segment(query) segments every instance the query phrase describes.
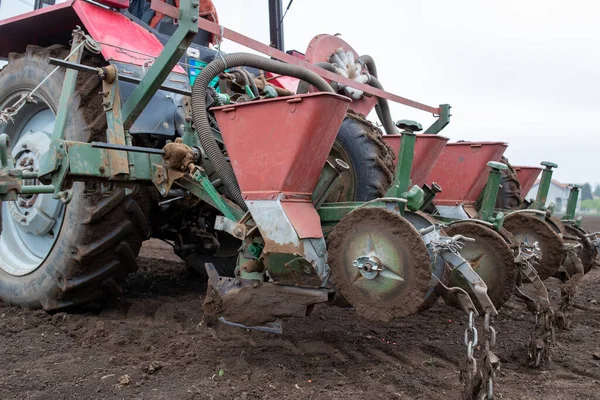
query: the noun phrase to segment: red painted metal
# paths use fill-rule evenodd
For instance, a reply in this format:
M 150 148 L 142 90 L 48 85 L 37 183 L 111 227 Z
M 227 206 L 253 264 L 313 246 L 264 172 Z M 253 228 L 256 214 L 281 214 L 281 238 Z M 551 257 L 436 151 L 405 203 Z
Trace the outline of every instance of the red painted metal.
M 356 61 L 359 57 L 359 54 L 346 42 L 338 36 L 336 36 L 325 34 L 320 34 L 313 38 L 309 44 L 305 56 L 306 61 L 312 64 L 315 64 L 319 62 L 329 62 L 329 58 L 339 48 L 343 48 L 345 52 L 352 51 Z M 359 113 L 364 115 L 368 115 L 377 103 L 377 97 L 373 96 L 369 97 L 364 97 L 359 100 L 353 100 L 350 108 Z
M 426 134 L 418 134 L 416 138 L 413 163 L 411 171 L 411 178 L 412 184 L 420 187 L 425 183 L 427 178 L 449 139 L 445 136 Z M 390 146 L 394 151 L 396 158 L 393 165 L 397 165 L 401 142 L 401 134 L 387 135 L 382 136 L 384 142 Z
M 320 218 L 313 205 L 312 202 L 281 201 L 281 205 L 286 215 L 297 233 L 299 238 L 318 238 L 323 237 L 323 230 L 322 230 Z
M 543 168 L 538 167 L 524 166 L 514 166 L 515 171 L 516 169 L 518 179 L 521 185 L 521 199 L 524 200 L 527 194 L 535 183 Z
M 343 96 L 329 93 L 313 93 L 251 102 L 213 108 L 235 173 L 242 193 L 246 198 L 272 200 L 273 194 L 282 193 L 308 201 L 313 191 L 348 107 L 349 99 Z
M 436 195 L 434 203 L 441 205 L 473 205 L 483 190 L 487 181 L 488 171 L 487 162 L 492 161 L 498 162 L 509 144 L 502 142 L 459 142 L 457 143 L 448 143 L 442 152 L 431 172 L 427 178 L 427 183 L 437 182 L 442 188 L 442 192 Z
M 163 48 L 159 40 L 150 32 L 118 12 L 81 0 L 70 0 L 70 1 L 23 14 L 0 22 L 0 55 L 5 57 L 11 52 L 23 52 L 27 45 L 34 44 L 47 45 L 53 43 L 46 43 L 45 38 L 58 33 L 72 30 L 78 25 L 82 25 L 83 29 L 88 32 L 93 39 L 101 43 L 102 47 L 102 54 L 106 61 L 112 60 L 135 65 L 141 65 L 159 55 Z M 148 54 L 148 57 L 128 51 L 123 49 L 130 49 Z M 177 65 L 175 72 L 184 73 L 183 69 Z
M 280 51 L 272 47 L 257 41 L 239 33 L 200 17 L 199 22 L 199 28 L 218 36 L 225 38 L 268 56 L 290 64 L 301 66 L 314 72 L 326 79 L 340 83 L 353 88 L 361 90 L 366 93 L 383 98 L 414 108 L 429 112 L 437 115 L 441 112 L 439 107 L 432 107 L 364 84 L 361 84 L 349 79 L 315 66 L 305 61 Z
M 130 1 L 128 0 L 95 0 L 102 4 L 108 5 L 108 6 L 121 9 L 125 9 L 129 7 L 130 5 Z

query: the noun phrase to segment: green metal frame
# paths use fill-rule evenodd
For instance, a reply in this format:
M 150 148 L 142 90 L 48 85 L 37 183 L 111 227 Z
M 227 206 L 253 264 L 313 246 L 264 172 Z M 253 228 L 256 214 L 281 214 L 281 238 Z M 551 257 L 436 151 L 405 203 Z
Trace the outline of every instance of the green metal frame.
M 451 107 L 449 104 L 442 104 L 439 106 L 440 110 L 440 114 L 437 116 L 438 118 L 430 127 L 425 130 L 424 134 L 437 134 L 449 124 L 451 115 L 450 113 Z
M 553 168 L 557 168 L 559 166 L 552 162 L 544 161 L 540 164 L 546 168 L 542 172 L 542 174 L 538 188 L 536 199 L 529 208 L 541 210 L 547 210 L 546 203 L 549 190 L 552 179 L 553 172 Z
M 198 31 L 199 5 L 199 0 L 181 0 L 180 4 L 179 13 L 178 27 L 166 44 L 163 50 L 126 102 L 123 106 L 123 124 L 126 130 L 127 130 L 139 116 L 192 42 Z
M 69 104 L 75 90 L 78 72 L 75 68 L 68 68 L 65 77 L 49 151 L 40 158 L 39 173 L 25 173 L 11 165 L 8 137 L 3 134 L 0 140 L 0 159 L 2 170 L 0 176 L 0 200 L 14 200 L 16 193 L 53 193 L 55 197 L 66 203 L 71 199 L 71 190 L 64 190 L 67 174 L 72 181 L 83 181 L 89 178 L 97 178 L 111 181 L 130 189 L 140 183 L 155 183 L 155 171 L 159 170 L 167 172 L 168 168 L 161 155 L 150 152 L 131 151 L 131 137 L 127 129 L 140 114 L 184 53 L 198 31 L 199 0 L 180 0 L 178 28 L 125 104 L 121 108 L 118 73 L 114 68 L 114 77 L 109 74 L 103 76 L 103 105 L 107 120 L 107 144 L 117 145 L 118 149 L 99 148 L 90 143 L 71 141 L 64 137 L 68 116 Z M 223 213 L 226 218 L 236 221 L 243 217 L 244 211 L 218 193 L 202 169 L 197 168 L 192 178 L 184 177 L 178 184 Z M 81 61 L 85 36 L 78 30 L 73 34 L 72 54 L 68 61 L 77 64 Z M 184 142 L 191 146 L 197 143 L 190 121 L 186 121 Z M 22 186 L 22 179 L 37 178 L 46 185 Z

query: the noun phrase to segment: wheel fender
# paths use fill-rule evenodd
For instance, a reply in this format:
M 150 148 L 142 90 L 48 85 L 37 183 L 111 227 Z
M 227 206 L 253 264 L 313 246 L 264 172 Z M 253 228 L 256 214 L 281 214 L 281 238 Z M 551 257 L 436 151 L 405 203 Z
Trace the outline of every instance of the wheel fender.
M 0 21 L 0 57 L 6 58 L 10 52 L 24 52 L 27 45 L 46 45 L 50 37 L 54 41 L 50 43 L 69 43 L 72 30 L 79 26 L 95 40 L 101 43 L 102 48 L 101 52 L 105 60 L 121 62 L 141 66 L 148 58 L 135 53 L 128 52 L 122 49 L 132 49 L 157 58 L 163 48 L 161 42 L 148 30 L 130 19 L 126 15 L 83 0 L 68 0 L 68 1 Z M 175 72 L 185 73 L 181 67 L 176 67 Z

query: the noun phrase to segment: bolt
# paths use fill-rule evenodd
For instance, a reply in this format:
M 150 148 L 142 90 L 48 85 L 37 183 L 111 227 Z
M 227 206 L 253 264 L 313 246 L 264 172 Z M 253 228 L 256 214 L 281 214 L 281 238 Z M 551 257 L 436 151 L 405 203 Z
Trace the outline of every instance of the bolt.
M 243 233 L 244 232 L 240 229 L 242 228 L 237 227 L 233 230 L 234 236 L 239 237 L 241 237 Z
M 192 2 L 191 4 L 192 8 L 197 8 L 199 5 L 199 3 L 197 2 Z
M 163 125 L 164 128 L 169 128 L 169 124 L 166 122 L 164 122 Z
M 353 265 L 354 267 L 358 267 L 358 261 L 354 260 L 356 261 L 353 261 Z
M 23 149 L 27 149 L 27 144 L 25 143 L 23 143 L 22 146 Z
M 234 282 L 236 286 L 241 286 L 241 281 L 238 279 L 237 278 Z
M 193 17 L 192 20 L 192 22 L 196 23 L 198 20 L 198 18 L 197 17 Z
M 167 192 L 165 188 L 161 188 L 160 191 L 161 195 L 166 196 Z
M 104 166 L 100 166 L 99 168 L 99 172 L 102 174 L 104 174 L 105 170 Z

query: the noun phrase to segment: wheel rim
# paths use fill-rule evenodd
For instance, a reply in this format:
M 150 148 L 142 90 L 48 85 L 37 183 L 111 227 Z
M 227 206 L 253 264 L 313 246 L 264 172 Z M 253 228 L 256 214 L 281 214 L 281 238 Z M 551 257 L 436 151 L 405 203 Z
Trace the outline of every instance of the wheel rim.
M 333 190 L 331 194 L 327 197 L 326 202 L 354 201 L 356 194 L 356 177 L 354 169 L 349 156 L 340 143 L 336 140 L 333 145 L 328 158 L 331 163 L 335 163 L 335 159 L 340 159 L 351 167 L 341 173 L 341 177 L 335 188 Z
M 63 221 L 65 207 L 57 200 L 53 199 L 51 194 L 42 194 L 38 195 L 22 195 L 15 201 L 1 203 L 3 227 L 0 236 L 0 269 L 9 274 L 16 276 L 26 275 L 36 270 L 50 253 L 55 243 Z M 31 171 L 37 171 L 39 167 L 39 157 L 49 149 L 55 121 L 55 115 L 47 100 L 38 95 L 34 95 L 35 103 L 27 103 L 14 118 L 14 122 L 0 126 L 0 133 L 8 133 L 12 143 L 12 156 L 16 162 L 16 168 Z M 27 90 L 11 93 L 0 105 L 0 110 L 15 103 Z M 36 179 L 23 182 L 27 185 L 36 185 L 40 184 Z
M 437 223 L 431 216 L 420 211 L 415 212 L 405 212 L 404 217 L 409 222 L 418 230 L 428 228 Z M 435 257 L 432 250 L 428 246 L 427 250 L 431 261 L 431 273 L 444 283 L 447 283 L 448 275 L 445 261 L 440 257 Z M 439 294 L 434 285 L 427 290 L 422 308 L 424 310 L 431 308 L 437 301 Z M 441 234 L 446 234 L 442 229 Z
M 409 222 L 399 215 L 380 208 L 370 208 L 364 207 L 356 210 L 344 217 L 329 236 L 328 259 L 331 269 L 333 283 L 345 299 L 355 307 L 357 314 L 372 320 L 388 321 L 395 317 L 403 317 L 419 311 L 429 287 L 430 277 L 430 261 L 425 244 L 418 233 Z
M 486 226 L 470 221 L 461 221 L 461 222 L 450 224 L 446 231 L 450 237 L 458 234 L 475 239 L 474 242 L 464 242 L 459 254 L 469 262 L 471 267 L 484 281 L 488 288 L 488 294 L 496 309 L 500 308 L 512 295 L 518 272 L 515 264 L 513 251 L 501 234 Z M 454 272 L 450 281 L 452 286 L 458 286 L 466 290 L 470 291 L 463 278 Z
M 525 244 L 529 246 L 533 246 L 537 243 L 538 247 L 533 251 L 538 255 L 539 259 L 533 262 L 533 266 L 539 275 L 540 279 L 544 280 L 554 275 L 561 265 L 565 255 L 563 241 L 550 225 L 532 214 L 520 212 L 515 212 L 510 214 L 506 217 L 503 225 L 514 237 L 517 243 Z

